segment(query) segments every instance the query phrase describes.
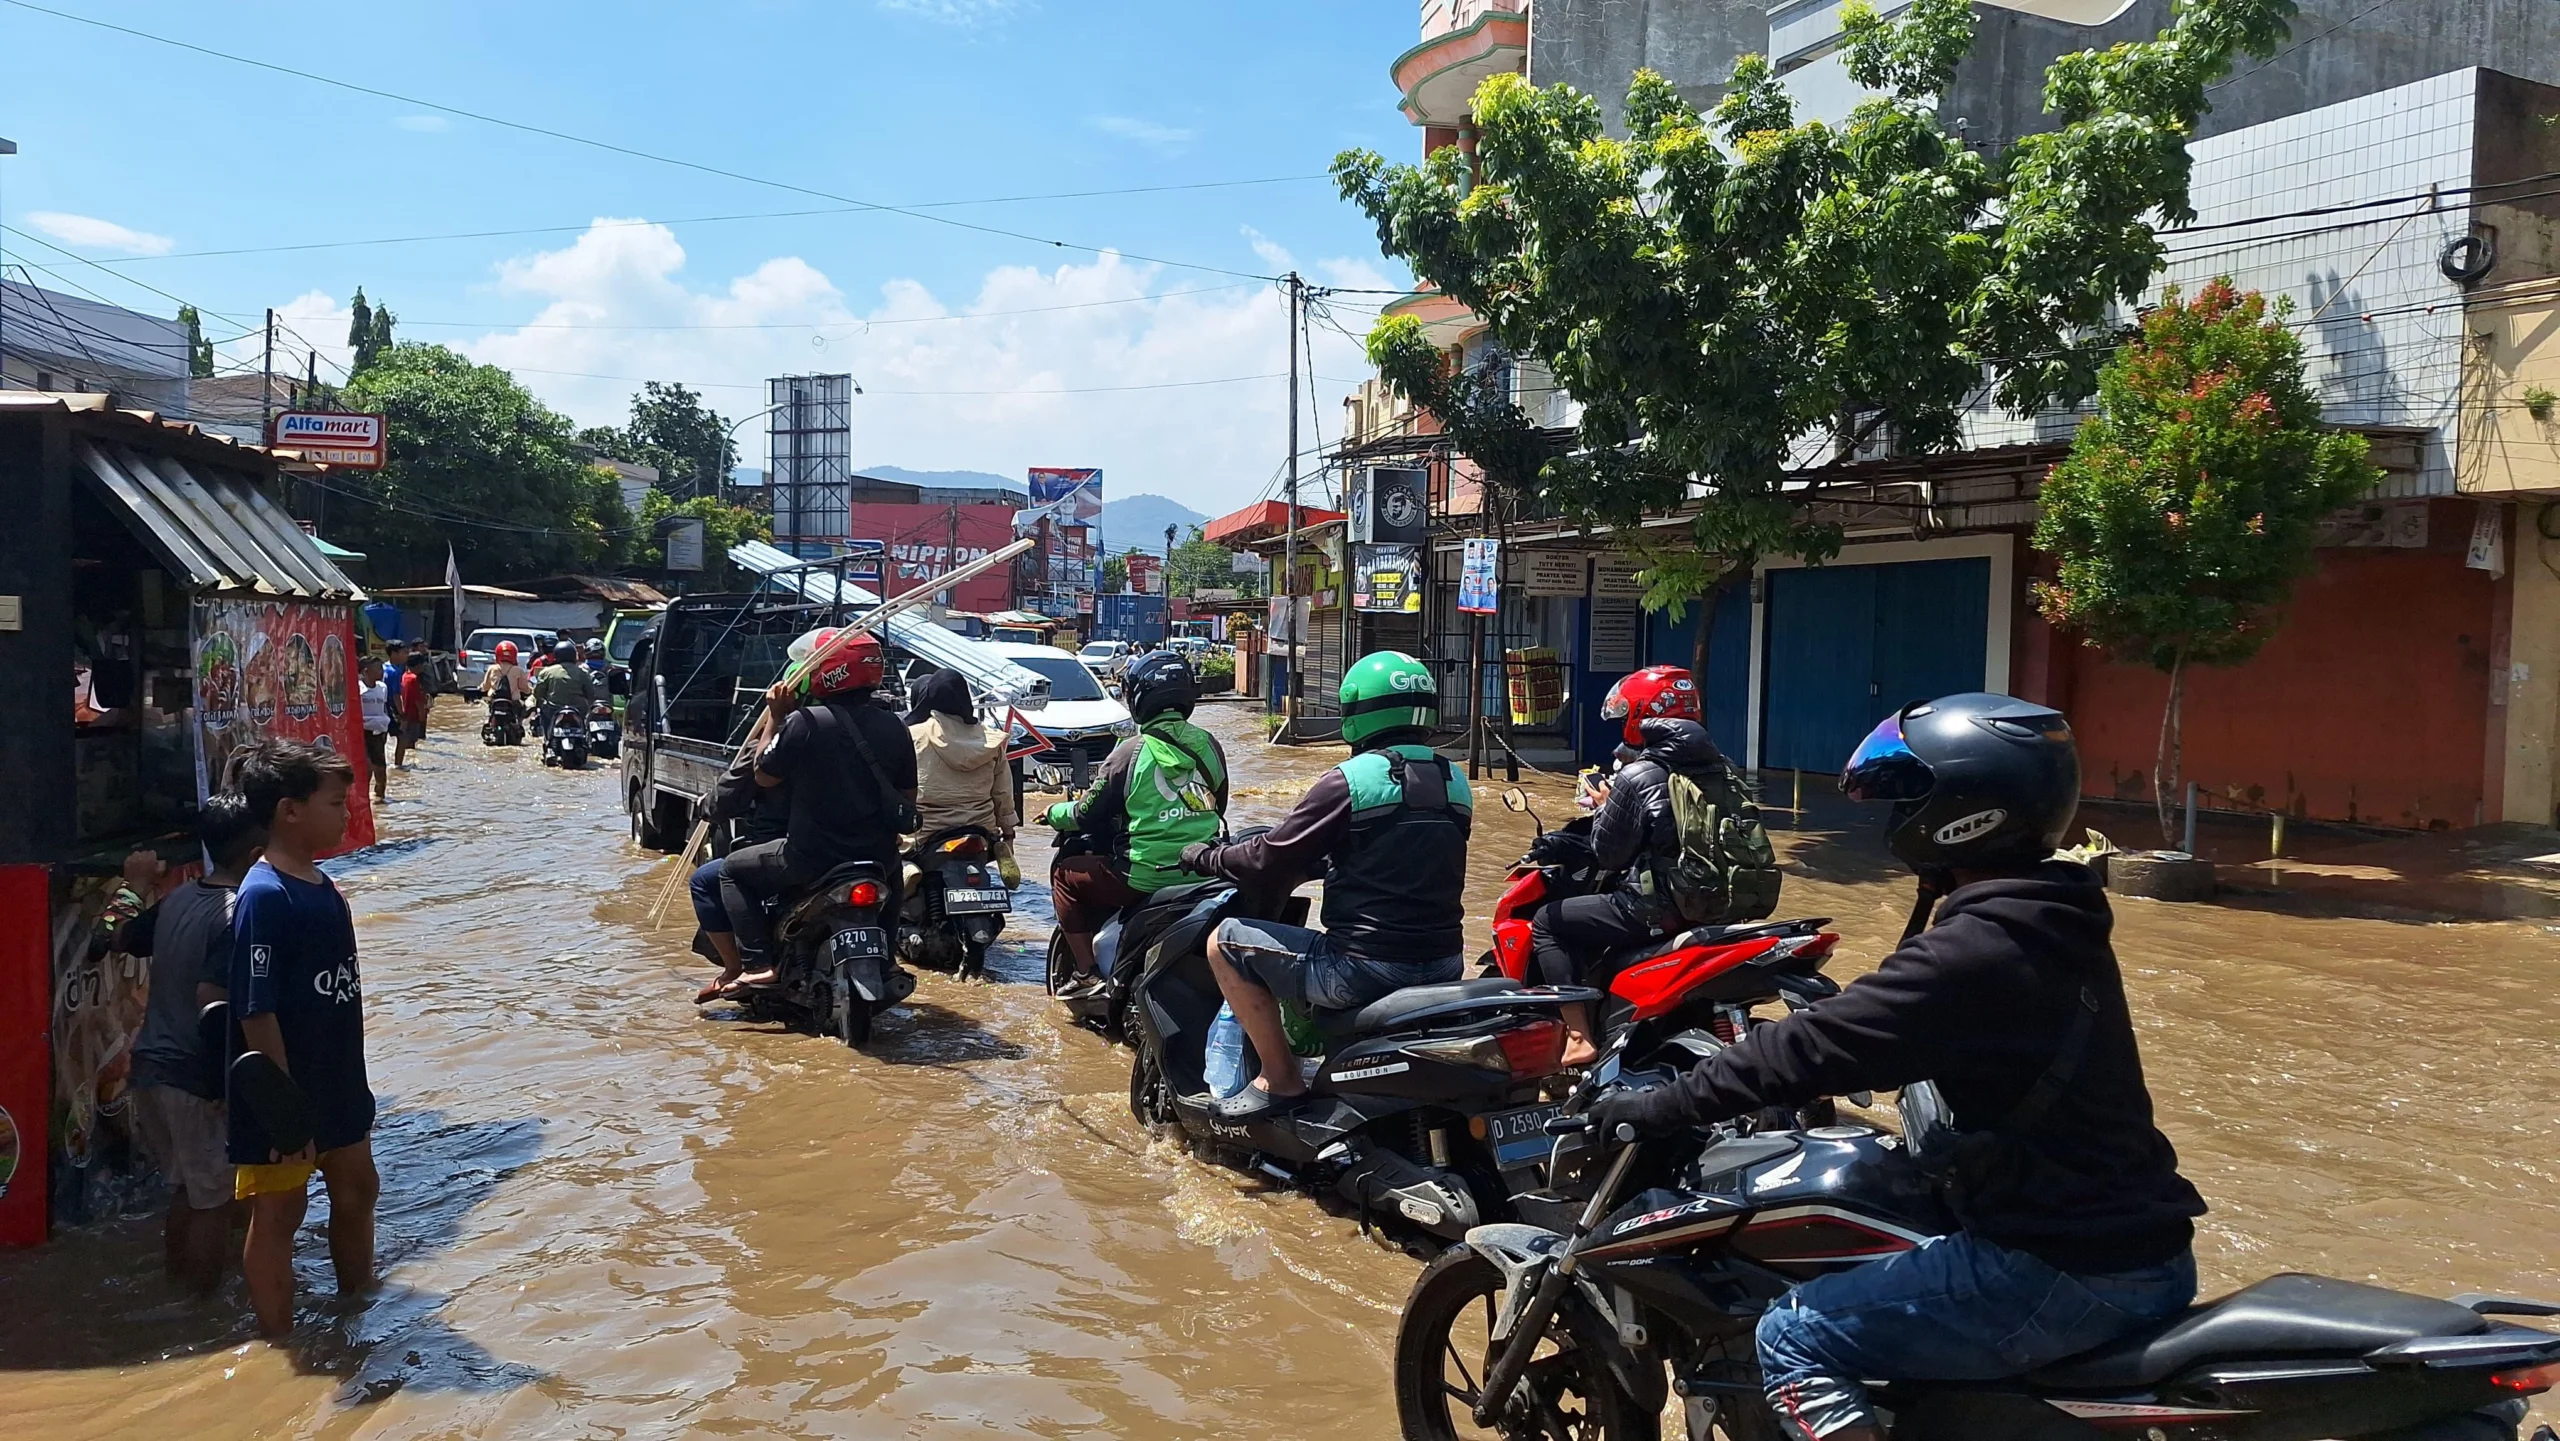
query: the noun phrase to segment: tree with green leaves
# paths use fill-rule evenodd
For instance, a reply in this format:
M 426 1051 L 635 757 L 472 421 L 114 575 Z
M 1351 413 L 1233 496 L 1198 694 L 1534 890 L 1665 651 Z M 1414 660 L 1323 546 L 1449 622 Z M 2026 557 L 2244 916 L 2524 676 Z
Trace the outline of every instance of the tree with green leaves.
M 1169 561 L 1168 594 L 1190 596 L 1205 588 L 1235 588 L 1234 555 L 1223 547 L 1205 541 L 1201 526 L 1190 527 L 1189 538 L 1174 546 Z
M 347 343 L 354 351 L 350 374 L 364 371 L 393 349 L 396 317 L 389 307 L 370 304 L 360 286 L 353 299 Z
M 1808 513 L 1796 486 L 1881 439 L 1903 455 L 1955 447 L 1962 413 L 1984 395 L 2022 414 L 2083 400 L 2117 337 L 2113 317 L 2143 293 L 2163 260 L 2154 222 L 2189 220 L 2187 142 L 2210 85 L 2241 52 L 2267 56 L 2283 37 L 2293 0 L 2184 0 L 2159 40 L 2060 57 L 2047 71 L 2046 103 L 2056 125 L 1994 158 L 1973 152 L 1940 125 L 1937 103 L 1972 41 L 1969 0 L 1919 0 L 1895 23 L 1857 2 L 1840 12 L 1848 75 L 1873 92 L 1841 126 L 1803 120 L 1766 57 L 1744 56 L 1714 111 L 1700 114 L 1657 73 L 1638 72 L 1625 99 L 1626 140 L 1605 134 L 1596 102 L 1564 86 L 1537 89 L 1515 74 L 1490 76 L 1475 93 L 1476 157 L 1445 147 L 1416 167 L 1351 150 L 1333 164 L 1340 191 L 1374 220 L 1385 252 L 1483 319 L 1501 352 L 1539 360 L 1581 409 L 1577 435 L 1561 446 L 1537 429 L 1497 372 L 1459 370 L 1412 316 L 1385 316 L 1369 336 L 1370 359 L 1508 493 L 1588 526 L 1616 527 L 1645 562 L 1646 605 L 1677 613 L 1768 556 L 1831 557 L 1841 532 Z M 1641 544 L 1633 523 L 1687 502 L 1696 508 L 1683 543 Z M 1711 615 L 1698 627 L 1702 673 Z
M 662 521 L 691 517 L 704 521 L 704 575 L 716 578 L 724 574 L 729 549 L 751 540 L 770 540 L 769 519 L 752 511 L 708 496 L 679 501 L 663 490 L 653 489 L 643 499 L 640 515 L 641 532 L 635 550 L 635 567 L 654 570 L 663 569 L 665 561 L 664 541 L 659 532 Z
M 2172 808 L 2182 789 L 2181 714 L 2185 671 L 2190 664 L 2235 665 L 2253 656 L 2272 637 L 2296 582 L 2314 567 L 2315 523 L 2380 483 L 2361 436 L 2321 429 L 2318 397 L 2304 378 L 2301 342 L 2257 292 L 2240 293 L 2218 279 L 2187 300 L 2173 287 L 2099 376 L 2099 411 L 2078 430 L 2070 457 L 2043 483 L 2035 544 L 2056 558 L 2056 575 L 2033 585 L 2034 600 L 2045 618 L 2122 659 L 2152 665 L 2168 677 L 2153 790 L 2165 844 L 2171 844 Z
M 1127 564 L 1123 556 L 1109 556 L 1102 561 L 1100 569 L 1100 592 L 1107 594 L 1120 594 L 1127 590 L 1128 583 Z
M 633 523 L 611 474 L 581 458 L 572 445 L 568 420 L 541 404 L 503 369 L 474 363 L 445 347 L 412 343 L 388 348 L 355 373 L 341 396 L 348 407 L 385 414 L 390 448 L 385 469 L 369 476 L 343 471 L 332 478 L 331 539 L 367 553 L 375 579 L 389 584 L 440 580 L 449 543 L 466 574 L 498 581 L 619 565 L 629 556 Z
M 204 333 L 200 314 L 193 305 L 182 305 L 177 314 L 177 320 L 184 330 L 189 374 L 192 378 L 211 378 L 215 372 L 214 349 Z

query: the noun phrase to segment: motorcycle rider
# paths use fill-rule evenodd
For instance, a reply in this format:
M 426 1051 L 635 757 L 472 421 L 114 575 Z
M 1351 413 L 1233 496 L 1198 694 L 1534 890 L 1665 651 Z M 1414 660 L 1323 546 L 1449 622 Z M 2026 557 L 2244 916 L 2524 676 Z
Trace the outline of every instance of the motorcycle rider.
M 1291 884 L 1321 868 L 1325 876 L 1321 931 L 1232 917 L 1214 930 L 1206 950 L 1223 995 L 1254 1047 L 1262 1070 L 1254 1081 L 1217 1105 L 1222 1117 L 1241 1122 L 1272 1112 L 1305 1092 L 1279 1006 L 1284 1000 L 1310 1009 L 1355 1009 L 1403 987 L 1455 980 L 1463 970 L 1463 901 L 1473 793 L 1463 775 L 1426 744 L 1440 714 L 1435 679 L 1425 662 L 1402 652 L 1378 651 L 1353 664 L 1339 687 L 1342 735 L 1355 754 L 1321 776 L 1277 827 L 1262 835 L 1223 844 L 1194 844 L 1182 852 L 1185 867 L 1241 883 Z
M 582 720 L 595 699 L 595 686 L 586 669 L 578 663 L 576 645 L 562 640 L 551 651 L 551 660 L 534 679 L 532 693 L 532 711 L 539 731 L 547 735 L 551 719 L 564 707 L 572 707 Z
M 1908 707 L 1878 725 L 1848 760 L 1841 787 L 1853 799 L 1892 802 L 1887 844 L 1921 879 L 1911 935 L 1874 971 L 1829 1000 L 1749 1033 L 1666 1087 L 1610 1092 L 1590 1109 L 1596 1126 L 1660 1134 L 1773 1106 L 1933 1079 L 1953 1110 L 1955 1134 L 1936 1161 L 1961 1230 L 1884 1259 L 1808 1281 L 1764 1314 L 1756 1334 L 1765 1390 L 1790 1437 L 1884 1441 L 1862 1380 L 1988 1380 L 2023 1373 L 2180 1312 L 2196 1290 L 2192 1220 L 2206 1209 L 2156 1125 L 2109 931 L 2113 918 L 2103 889 L 2086 867 L 2051 856 L 2076 813 L 2081 771 L 2067 720 L 2048 706 L 1977 692 Z
M 787 681 L 778 681 L 767 691 L 767 705 L 783 718 L 757 760 L 752 777 L 759 788 L 789 787 L 789 820 L 784 838 L 731 850 L 724 862 L 718 883 L 743 967 L 737 986 L 765 985 L 774 979 L 769 926 L 762 901 L 815 880 L 838 865 L 864 860 L 880 866 L 885 897 L 881 913 L 895 917 L 900 902 L 899 811 L 915 803 L 917 778 L 912 744 L 897 716 L 873 702 L 886 671 L 878 637 L 865 633 L 845 642 L 806 678 L 806 698 Z
M 1681 773 L 1711 795 L 1743 796 L 1740 779 L 1704 729 L 1699 692 L 1689 671 L 1667 665 L 1646 668 L 1613 685 L 1602 707 L 1602 718 L 1621 722 L 1623 739 L 1616 773 L 1599 789 L 1590 838 L 1597 869 L 1622 874 L 1617 888 L 1599 894 L 1566 898 L 1541 908 L 1531 927 L 1532 970 L 1539 983 L 1555 987 L 1606 983 L 1607 976 L 1587 975 L 1589 958 L 1659 940 L 1685 927 L 1755 918 L 1774 905 L 1775 871 L 1770 869 L 1767 901 L 1739 904 L 1732 891 L 1712 897 L 1686 895 L 1676 864 L 1682 843 L 1672 795 L 1672 775 Z M 1587 1004 L 1559 1008 L 1568 1036 L 1562 1064 L 1582 1067 L 1598 1060 Z
M 604 640 L 600 637 L 589 637 L 582 646 L 584 664 L 600 694 L 604 691 L 610 665 Z
M 485 670 L 480 690 L 484 699 L 502 695 L 520 704 L 532 690 L 532 679 L 518 662 L 519 651 L 514 641 L 500 640 L 494 648 L 493 660 Z
M 1073 957 L 1076 975 L 1060 988 L 1062 997 L 1080 994 L 1102 983 L 1096 971 L 1094 937 L 1115 913 L 1187 878 L 1180 861 L 1188 846 L 1217 837 L 1228 800 L 1228 765 L 1218 740 L 1189 720 L 1198 702 L 1198 681 L 1188 661 L 1166 652 L 1134 659 L 1122 678 L 1122 699 L 1141 730 L 1115 747 L 1097 771 L 1092 785 L 1078 800 L 1052 805 L 1044 820 L 1056 830 L 1082 832 L 1100 845 L 1101 853 L 1061 859 L 1051 867 L 1053 906 L 1059 930 Z
M 1018 826 L 1009 771 L 1003 763 L 1006 746 L 1005 730 L 981 722 L 965 676 L 943 669 L 915 682 L 910 696 L 911 708 L 906 717 L 918 765 L 918 836 L 927 837 L 956 828 L 977 827 L 995 835 L 999 859 L 1010 858 Z

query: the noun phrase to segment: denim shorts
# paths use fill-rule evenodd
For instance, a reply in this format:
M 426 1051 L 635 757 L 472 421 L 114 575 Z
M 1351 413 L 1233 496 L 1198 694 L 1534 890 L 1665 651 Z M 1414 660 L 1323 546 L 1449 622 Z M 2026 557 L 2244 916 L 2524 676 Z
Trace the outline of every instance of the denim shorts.
M 1337 948 L 1323 933 L 1302 927 L 1240 918 L 1222 921 L 1215 935 L 1221 948 L 1243 973 L 1279 998 L 1309 1009 L 1345 1010 L 1363 1006 L 1405 987 L 1457 980 L 1464 969 L 1461 955 L 1416 962 L 1388 961 L 1352 955 Z
M 1915 1249 L 1806 1282 L 1765 1312 L 1757 1328 L 1757 1349 L 1770 1402 L 1788 1438 L 1825 1437 L 1851 1426 L 1876 1424 L 1861 1380 L 1986 1381 L 2018 1375 L 2108 1343 L 2140 1327 L 2172 1317 L 2192 1302 L 2197 1282 L 2192 1254 L 2140 1270 L 2104 1275 L 2066 1273 L 2031 1255 L 1960 1233 L 1928 1239 Z

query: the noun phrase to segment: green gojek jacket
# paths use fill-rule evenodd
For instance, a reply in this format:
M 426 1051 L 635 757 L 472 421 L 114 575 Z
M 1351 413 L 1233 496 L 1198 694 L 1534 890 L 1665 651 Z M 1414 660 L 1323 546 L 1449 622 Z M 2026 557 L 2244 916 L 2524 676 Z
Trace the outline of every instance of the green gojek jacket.
M 1146 893 L 1197 878 L 1179 867 L 1179 856 L 1188 843 L 1217 841 L 1228 798 L 1228 774 L 1223 752 L 1214 735 L 1169 711 L 1147 720 L 1139 735 L 1118 745 L 1096 773 L 1094 784 L 1078 800 L 1053 806 L 1047 818 L 1052 827 L 1082 831 L 1103 843 L 1133 889 Z

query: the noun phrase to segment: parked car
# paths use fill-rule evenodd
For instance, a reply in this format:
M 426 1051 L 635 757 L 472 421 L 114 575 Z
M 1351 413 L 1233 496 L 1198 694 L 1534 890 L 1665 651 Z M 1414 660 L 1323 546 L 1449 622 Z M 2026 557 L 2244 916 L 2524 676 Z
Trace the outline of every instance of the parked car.
M 487 667 L 495 660 L 495 647 L 501 642 L 512 642 L 517 648 L 520 664 L 529 665 L 535 655 L 547 653 L 560 639 L 554 631 L 518 628 L 483 628 L 471 632 L 460 655 L 455 676 L 456 686 L 467 695 L 478 695 Z
M 1113 684 L 1118 680 L 1133 652 L 1133 648 L 1127 641 L 1109 640 L 1096 640 L 1087 643 L 1074 658 L 1098 679 Z
M 1093 770 L 1121 740 L 1138 732 L 1126 706 L 1106 693 L 1085 652 L 1073 656 L 1054 647 L 1002 642 L 976 642 L 1049 680 L 1047 700 L 1024 705 L 1024 714 L 1051 742 L 1052 750 L 1028 758 L 1030 777 L 1048 788 L 1079 788 L 1088 783 Z M 1129 648 L 1123 642 L 1096 642 L 1117 647 L 1124 656 Z

